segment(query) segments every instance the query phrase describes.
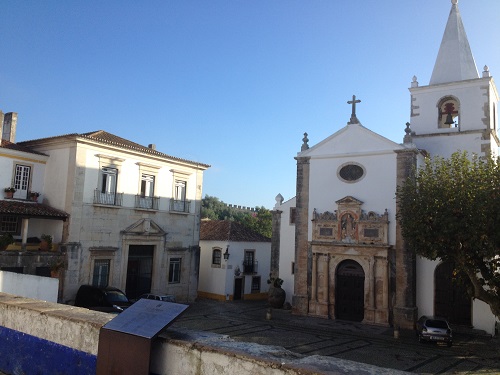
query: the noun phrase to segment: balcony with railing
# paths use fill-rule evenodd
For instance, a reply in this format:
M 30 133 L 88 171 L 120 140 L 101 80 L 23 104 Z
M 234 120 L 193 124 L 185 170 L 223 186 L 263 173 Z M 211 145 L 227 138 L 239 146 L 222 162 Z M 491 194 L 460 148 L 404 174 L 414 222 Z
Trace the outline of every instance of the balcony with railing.
M 258 261 L 252 261 L 247 260 L 243 261 L 243 273 L 246 274 L 254 274 L 258 273 Z
M 95 190 L 94 191 L 94 204 L 106 205 L 113 206 L 122 206 L 123 198 L 123 193 L 104 193 L 97 189 Z
M 160 197 L 155 197 L 139 195 L 135 195 L 135 207 L 141 209 L 143 209 L 158 210 Z
M 170 202 L 170 211 L 172 212 L 189 213 L 190 211 L 190 207 L 191 201 L 187 200 L 177 200 L 171 199 Z

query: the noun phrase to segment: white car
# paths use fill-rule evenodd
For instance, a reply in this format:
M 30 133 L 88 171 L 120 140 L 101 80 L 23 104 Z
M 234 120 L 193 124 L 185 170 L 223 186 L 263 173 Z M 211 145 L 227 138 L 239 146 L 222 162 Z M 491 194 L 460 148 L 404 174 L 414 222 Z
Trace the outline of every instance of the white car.
M 157 300 L 161 301 L 168 302 L 176 303 L 176 299 L 174 295 L 160 295 L 148 293 L 140 296 L 139 299 L 148 299 Z
M 443 318 L 423 316 L 416 322 L 416 330 L 417 336 L 420 342 L 424 341 L 428 341 L 441 342 L 446 343 L 449 347 L 452 346 L 452 330 L 447 320 Z

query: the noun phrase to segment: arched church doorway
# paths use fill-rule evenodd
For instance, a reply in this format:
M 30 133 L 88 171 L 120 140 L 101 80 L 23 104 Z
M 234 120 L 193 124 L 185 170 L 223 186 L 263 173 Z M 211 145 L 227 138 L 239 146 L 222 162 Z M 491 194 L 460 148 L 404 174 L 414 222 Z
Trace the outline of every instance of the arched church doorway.
M 435 272 L 435 286 L 434 315 L 447 318 L 451 324 L 466 325 L 471 326 L 471 298 L 468 296 L 465 285 L 458 284 L 453 276 L 454 270 L 454 266 L 452 262 L 444 262 L 436 267 Z
M 352 260 L 345 260 L 339 264 L 336 274 L 335 291 L 335 318 L 337 319 L 355 321 L 362 321 L 364 317 L 364 286 L 365 274 L 360 264 Z

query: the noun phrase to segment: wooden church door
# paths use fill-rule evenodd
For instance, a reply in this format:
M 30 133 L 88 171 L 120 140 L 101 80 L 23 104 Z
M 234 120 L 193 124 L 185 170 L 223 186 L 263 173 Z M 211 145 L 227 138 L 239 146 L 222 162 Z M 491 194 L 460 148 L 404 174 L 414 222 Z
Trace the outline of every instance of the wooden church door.
M 364 283 L 365 277 L 363 269 L 357 262 L 351 260 L 347 260 L 340 263 L 337 269 L 335 288 L 335 319 L 355 321 L 362 321 L 364 317 Z

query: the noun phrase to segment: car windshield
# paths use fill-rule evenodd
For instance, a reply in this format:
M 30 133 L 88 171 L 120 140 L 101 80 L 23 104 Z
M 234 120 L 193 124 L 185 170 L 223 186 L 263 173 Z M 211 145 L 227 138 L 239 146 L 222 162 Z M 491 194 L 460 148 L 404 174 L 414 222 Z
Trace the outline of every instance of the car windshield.
M 439 320 L 427 320 L 426 325 L 426 326 L 430 327 L 437 328 L 447 329 L 448 327 L 447 323 L 445 321 Z
M 126 296 L 122 293 L 118 291 L 107 291 L 107 298 L 110 303 L 115 303 L 128 302 L 128 300 Z

